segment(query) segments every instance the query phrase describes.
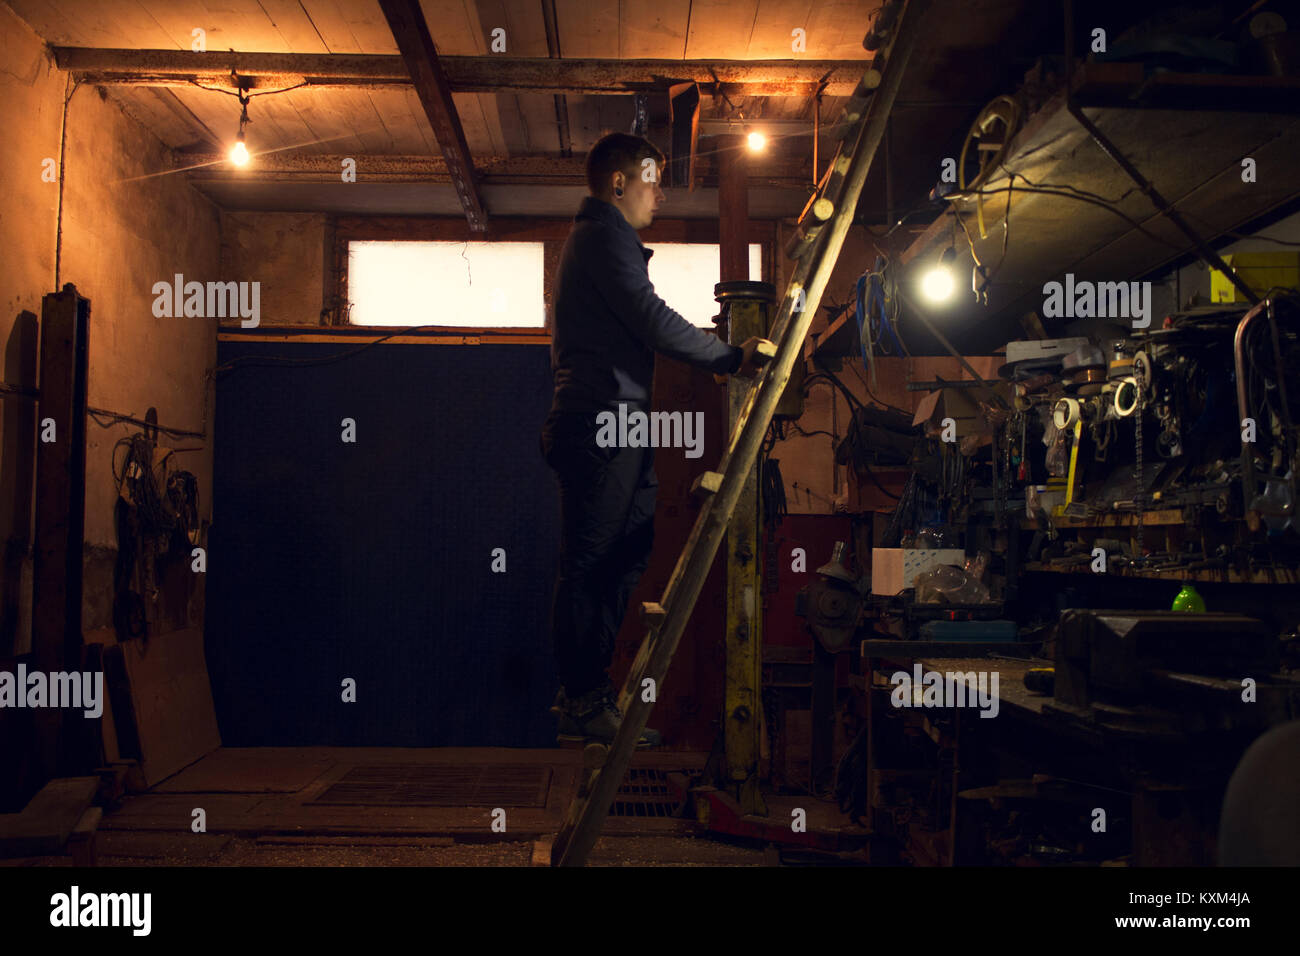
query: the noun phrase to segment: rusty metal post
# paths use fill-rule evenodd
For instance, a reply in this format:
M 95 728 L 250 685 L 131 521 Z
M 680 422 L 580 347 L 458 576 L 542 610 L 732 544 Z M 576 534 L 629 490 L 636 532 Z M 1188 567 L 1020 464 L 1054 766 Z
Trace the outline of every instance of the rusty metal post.
M 756 462 L 745 481 L 726 533 L 726 666 L 723 721 L 727 776 L 725 786 L 746 814 L 767 815 L 760 789 L 759 765 L 764 731 L 762 697 L 762 525 L 759 490 L 760 460 Z M 766 282 L 720 282 L 714 292 L 728 317 L 729 341 L 736 346 L 751 337 L 768 335 L 769 310 L 775 299 L 775 288 Z M 734 430 L 749 391 L 748 380 L 729 380 L 729 429 Z
M 727 777 L 724 784 L 746 814 L 766 814 L 766 807 L 761 796 L 758 771 L 762 736 L 761 673 L 762 652 L 761 539 L 758 486 L 759 463 L 755 462 L 746 479 L 726 534 L 726 614 L 725 637 L 726 662 L 723 721 Z M 748 281 L 748 232 L 747 159 L 744 140 L 738 136 L 719 137 L 720 282 L 714 292 L 727 318 L 728 341 L 737 346 L 754 336 L 767 336 L 767 304 L 775 300 L 775 288 Z M 734 430 L 752 383 L 732 377 L 728 382 L 728 434 Z
M 83 570 L 86 446 L 89 302 L 69 283 L 60 291 L 43 297 L 40 337 L 40 389 L 36 478 L 32 653 L 33 671 L 80 671 L 83 642 L 81 630 Z M 82 727 L 67 727 L 60 707 L 41 708 L 35 715 L 37 757 L 45 777 L 85 772 L 78 754 Z M 68 721 L 86 722 L 79 711 L 69 711 Z

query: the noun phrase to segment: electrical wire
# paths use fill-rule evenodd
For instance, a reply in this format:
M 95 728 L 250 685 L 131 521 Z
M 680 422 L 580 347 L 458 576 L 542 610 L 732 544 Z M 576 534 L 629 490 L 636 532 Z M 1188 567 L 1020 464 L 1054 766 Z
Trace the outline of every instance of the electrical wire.
M 792 422 L 791 425 L 792 429 L 799 434 L 806 437 L 812 437 L 818 435 L 825 435 L 837 441 L 837 436 L 832 432 L 822 429 L 807 431 L 802 428 L 796 423 Z
M 865 408 L 864 404 L 831 372 L 823 366 L 819 360 L 815 359 L 822 370 L 806 377 L 805 383 L 823 378 L 828 379 L 843 393 L 852 410 L 856 410 Z
M 1158 243 L 1182 252 L 1186 251 L 1185 246 L 1151 232 L 1131 217 L 1104 201 L 1060 190 L 1029 187 L 1022 185 L 1015 190 L 1023 193 L 1048 195 L 1087 203 L 1102 208 L 1127 222 L 1134 230 Z M 990 195 L 1012 191 L 1011 187 L 1001 187 L 994 189 L 979 189 L 980 195 Z M 947 198 L 954 197 L 956 193 L 950 193 Z M 963 195 L 957 198 L 970 198 Z
M 862 384 L 869 397 L 878 405 L 890 411 L 893 411 L 910 417 L 914 413 L 900 407 L 889 404 L 881 399 L 874 393 L 865 380 L 858 376 L 859 380 Z M 849 366 L 855 370 L 855 376 L 857 373 L 857 366 Z
M 87 415 L 97 424 L 105 428 L 121 423 L 128 423 L 154 430 L 175 437 L 184 437 L 207 438 L 205 433 L 170 428 L 122 414 L 87 406 Z M 100 417 L 108 417 L 108 421 L 101 421 Z
M 401 329 L 379 337 L 373 341 L 354 349 L 315 359 L 294 359 L 275 357 L 241 356 L 215 367 L 212 373 L 213 375 L 247 366 L 264 367 L 262 366 L 308 367 L 326 365 L 354 356 L 390 339 L 421 330 L 443 328 L 435 325 L 421 325 Z
M 212 87 L 203 85 L 192 79 L 187 82 L 199 89 L 227 94 L 241 98 L 250 98 L 258 96 L 283 93 L 309 85 L 308 80 L 290 87 L 280 89 L 248 92 L 242 91 L 234 91 L 218 87 Z

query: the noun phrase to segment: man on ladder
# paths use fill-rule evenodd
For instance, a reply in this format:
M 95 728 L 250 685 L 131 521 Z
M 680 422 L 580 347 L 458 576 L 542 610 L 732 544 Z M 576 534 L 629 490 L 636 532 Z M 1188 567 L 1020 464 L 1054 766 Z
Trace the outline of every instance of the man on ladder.
M 622 719 L 608 669 L 629 599 L 647 565 L 654 538 L 653 522 L 657 488 L 652 447 L 602 447 L 596 442 L 600 412 L 650 412 L 655 351 L 717 374 L 756 374 L 754 356 L 760 337 L 735 347 L 686 321 L 656 294 L 647 274 L 651 253 L 636 234 L 650 225 L 665 197 L 658 182 L 664 156 L 649 140 L 616 132 L 596 142 L 585 161 L 589 190 L 562 251 L 555 283 L 551 358 L 555 379 L 554 403 L 542 430 L 540 448 L 549 466 L 556 471 L 560 489 L 562 536 L 551 623 L 557 673 L 562 685 L 551 711 L 559 718 L 559 741 L 612 743 Z M 661 735 L 646 727 L 636 746 L 657 746 Z

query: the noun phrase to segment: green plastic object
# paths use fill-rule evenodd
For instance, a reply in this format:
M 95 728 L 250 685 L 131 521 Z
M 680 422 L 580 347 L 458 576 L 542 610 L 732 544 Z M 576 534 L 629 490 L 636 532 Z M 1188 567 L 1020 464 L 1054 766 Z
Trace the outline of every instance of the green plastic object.
M 1204 613 L 1206 609 L 1204 600 L 1191 583 L 1185 583 L 1173 602 L 1171 610 L 1176 611 L 1184 611 L 1198 613 Z

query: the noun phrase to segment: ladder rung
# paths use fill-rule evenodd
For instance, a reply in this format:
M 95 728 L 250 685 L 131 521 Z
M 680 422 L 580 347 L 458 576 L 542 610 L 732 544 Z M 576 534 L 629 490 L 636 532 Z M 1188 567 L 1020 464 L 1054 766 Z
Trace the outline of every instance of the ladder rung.
M 609 749 L 607 745 L 599 743 L 588 743 L 583 751 L 583 768 L 588 771 L 599 769 L 605 764 Z
M 641 611 L 643 622 L 649 626 L 655 628 L 661 627 L 663 621 L 666 616 L 666 612 L 662 605 L 656 602 L 643 602 L 641 606 Z
M 692 495 L 700 499 L 716 494 L 721 487 L 723 475 L 717 472 L 707 471 L 700 474 L 693 483 L 691 490 Z

